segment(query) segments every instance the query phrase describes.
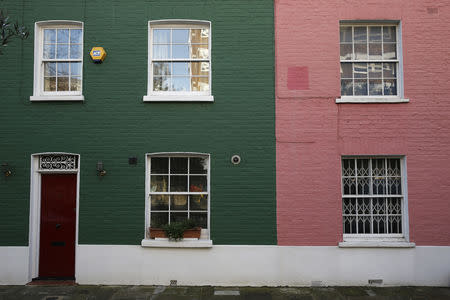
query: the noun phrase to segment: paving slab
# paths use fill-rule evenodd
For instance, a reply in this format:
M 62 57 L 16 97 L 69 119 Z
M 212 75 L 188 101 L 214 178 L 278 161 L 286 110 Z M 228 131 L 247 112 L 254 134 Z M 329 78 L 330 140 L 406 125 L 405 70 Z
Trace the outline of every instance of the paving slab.
M 117 286 L 95 285 L 52 286 L 40 285 L 38 286 L 0 286 L 0 300 L 106 300 L 225 300 L 347 300 L 450 300 L 450 287 L 374 287 L 370 286 L 358 287 L 238 287 L 223 287 L 201 286 L 190 287 L 186 286 Z

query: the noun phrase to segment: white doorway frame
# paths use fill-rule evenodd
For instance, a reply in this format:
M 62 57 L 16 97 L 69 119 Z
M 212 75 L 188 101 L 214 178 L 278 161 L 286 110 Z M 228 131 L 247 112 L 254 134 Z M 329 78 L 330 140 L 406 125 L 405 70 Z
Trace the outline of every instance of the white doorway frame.
M 77 273 L 76 266 L 77 256 L 79 217 L 79 198 L 80 176 L 80 154 L 61 152 L 45 152 L 43 153 L 31 154 L 30 183 L 30 205 L 29 228 L 29 263 L 28 282 L 39 276 L 39 260 L 40 238 L 40 226 L 41 204 L 41 178 L 42 174 L 77 174 L 76 199 L 76 223 L 75 246 L 75 279 Z M 71 170 L 39 170 L 39 157 L 43 155 L 73 155 L 78 157 L 78 168 Z

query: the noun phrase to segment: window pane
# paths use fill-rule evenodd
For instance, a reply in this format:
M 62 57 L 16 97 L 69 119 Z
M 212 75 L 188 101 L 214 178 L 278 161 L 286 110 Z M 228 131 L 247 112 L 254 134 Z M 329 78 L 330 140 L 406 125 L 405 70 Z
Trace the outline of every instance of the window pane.
M 57 82 L 57 90 L 60 91 L 69 91 L 69 78 L 67 77 L 58 77 Z
M 153 82 L 153 90 L 156 91 L 167 91 L 169 90 L 170 82 L 170 78 L 168 77 L 154 77 Z
M 369 45 L 369 58 L 372 59 L 382 59 L 382 50 L 381 43 L 372 43 L 370 44 Z
M 354 63 L 353 65 L 354 69 L 353 74 L 354 74 L 354 78 L 367 78 L 367 63 Z
M 392 79 L 387 79 L 389 80 L 384 80 L 384 95 L 397 95 L 397 91 L 396 80 Z
M 56 76 L 56 63 L 50 62 L 45 62 L 44 65 L 44 76 Z
M 69 76 L 69 63 L 57 63 L 57 76 Z
M 207 177 L 205 176 L 190 176 L 190 187 L 189 191 L 192 192 L 207 192 Z
M 352 43 L 352 27 L 340 27 L 340 42 L 343 43 L 343 42 L 348 43 Z
M 169 208 L 169 196 L 167 195 L 151 195 L 151 210 L 168 210 Z
M 81 91 L 81 77 L 79 76 L 75 76 L 77 77 L 71 77 L 70 86 L 70 90 L 73 91 Z
M 202 210 L 206 211 L 208 207 L 208 195 L 206 194 L 204 195 L 191 195 L 189 196 L 190 200 L 189 207 L 190 205 L 190 210 Z
M 54 29 L 45 29 L 44 32 L 44 43 L 55 43 L 56 41 L 56 30 Z
M 346 96 L 352 96 L 353 94 L 353 80 L 349 79 L 351 80 L 341 80 L 341 95 Z
M 191 80 L 191 85 L 192 91 L 209 91 L 209 77 L 192 77 Z
M 150 182 L 151 188 L 151 192 L 168 192 L 168 176 L 156 176 L 152 175 L 151 178 L 151 184 Z
M 181 43 L 185 44 L 189 43 L 189 29 L 173 29 L 172 34 L 172 43 Z
M 354 94 L 357 95 L 363 95 L 361 96 L 367 95 L 367 80 L 355 80 L 354 83 Z
M 72 62 L 70 63 L 71 75 L 77 75 L 77 76 L 81 75 L 81 64 L 82 66 L 81 62 Z
M 156 228 L 160 228 L 164 225 L 168 224 L 169 222 L 169 216 L 167 212 L 152 212 L 151 215 L 151 227 Z
M 173 175 L 175 176 L 170 176 L 170 192 L 186 192 L 188 191 L 187 186 L 187 176 L 177 176 Z
M 188 196 L 186 195 L 171 195 L 171 202 L 170 206 L 171 210 L 187 210 L 188 208 Z
M 396 51 L 396 44 L 384 44 L 383 47 L 383 52 L 384 50 L 383 57 L 385 59 L 395 59 L 397 58 Z
M 190 78 L 188 77 L 173 77 L 172 80 L 172 90 L 175 91 L 190 91 Z
M 381 78 L 376 80 L 369 80 L 369 95 L 374 96 L 378 95 L 382 95 L 383 90 L 383 86 Z
M 395 159 L 387 159 L 387 175 L 390 176 L 401 176 L 401 172 L 400 159 Z
M 383 41 L 386 42 L 396 42 L 396 27 L 394 26 L 384 26 L 383 29 Z
M 173 174 L 186 174 L 189 172 L 187 171 L 188 165 L 188 158 L 186 157 L 171 157 L 170 160 L 170 173 Z
M 44 91 L 56 91 L 56 77 L 44 77 Z
M 207 62 L 193 62 L 191 63 L 192 75 L 209 75 L 209 63 Z
M 341 79 L 352 78 L 352 63 L 341 63 L 340 66 L 340 75 Z
M 66 59 L 68 58 L 68 54 L 69 46 L 64 44 L 63 45 L 59 45 L 58 43 L 57 47 L 57 51 L 56 58 L 59 59 Z
M 81 45 L 70 45 L 70 58 L 73 59 L 78 59 L 82 57 L 82 49 Z
M 343 194 L 346 195 L 355 195 L 356 193 L 356 178 L 343 178 L 342 180 L 343 190 Z
M 166 157 L 152 157 L 151 160 L 151 173 L 154 174 L 168 174 L 168 158 Z
M 355 58 L 356 60 L 367 59 L 367 45 L 365 44 L 356 44 L 354 45 L 355 53 Z
M 170 29 L 154 29 L 153 32 L 153 44 L 169 44 L 170 42 Z
M 385 79 L 388 78 L 396 78 L 396 64 L 394 63 L 383 63 L 383 76 Z
M 175 212 L 170 214 L 170 221 L 171 223 L 176 222 L 181 222 L 185 221 L 188 217 L 188 213 L 186 212 Z
M 80 29 L 71 29 L 70 32 L 70 43 L 73 44 L 81 44 L 82 42 L 82 30 Z
M 208 44 L 209 42 L 209 29 L 191 29 L 191 43 L 196 44 Z
M 174 62 L 173 65 L 173 75 L 190 75 L 190 67 L 188 62 Z
M 172 49 L 173 53 L 172 57 L 175 59 L 186 59 L 190 58 L 189 51 L 189 46 L 187 45 L 172 45 Z
M 170 46 L 168 45 L 154 45 L 153 48 L 153 52 L 152 54 L 154 59 L 167 59 L 171 57 L 170 52 Z
M 209 57 L 209 52 L 208 45 L 192 45 L 191 48 L 191 58 L 196 59 L 208 59 Z
M 367 27 L 354 27 L 354 39 L 355 43 L 366 43 L 367 41 Z
M 47 44 L 43 46 L 43 58 L 46 59 L 54 59 L 56 54 L 56 50 L 55 49 L 56 45 L 54 44 Z
M 190 168 L 189 173 L 192 174 L 207 174 L 208 166 L 208 161 L 206 158 L 196 157 L 191 157 L 190 160 Z
M 369 78 L 382 78 L 382 64 L 380 63 L 370 63 L 368 66 L 369 74 Z
M 352 44 L 341 44 L 340 47 L 340 59 L 343 60 L 351 60 L 352 58 L 352 50 L 353 52 Z
M 69 29 L 58 29 L 57 32 L 57 43 L 69 43 Z
M 207 213 L 193 212 L 191 213 L 190 214 L 190 219 L 194 220 L 196 225 L 199 227 L 207 229 Z
M 381 42 L 382 40 L 381 31 L 382 31 L 380 26 L 375 26 L 377 27 L 372 26 L 370 27 L 369 28 L 369 42 Z
M 156 75 L 170 75 L 171 73 L 171 63 L 162 63 L 154 62 L 153 65 L 153 74 Z

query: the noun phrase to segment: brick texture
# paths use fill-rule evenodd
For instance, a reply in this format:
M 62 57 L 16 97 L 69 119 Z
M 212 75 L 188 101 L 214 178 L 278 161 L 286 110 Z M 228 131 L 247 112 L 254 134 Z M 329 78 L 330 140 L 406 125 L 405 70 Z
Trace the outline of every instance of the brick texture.
M 275 179 L 275 135 L 273 2 L 269 0 L 229 1 L 184 0 L 146 1 L 76 1 L 70 0 L 16 1 L 8 0 L 1 3 L 7 8 L 12 19 L 22 21 L 33 31 L 35 22 L 45 20 L 75 20 L 84 22 L 84 65 L 83 91 L 85 103 L 30 103 L 33 85 L 33 33 L 23 42 L 14 40 L 0 59 L 0 91 L 1 99 L 0 120 L 0 158 L 15 167 L 14 175 L 8 178 L 0 177 L 0 245 L 28 245 L 28 231 L 30 182 L 30 157 L 32 153 L 63 151 L 81 154 L 79 237 L 80 244 L 139 244 L 144 235 L 145 179 L 145 152 L 199 152 L 211 154 L 211 236 L 215 244 L 276 244 Z M 215 98 L 215 103 L 143 103 L 142 98 L 147 92 L 147 52 L 148 20 L 181 19 L 210 20 L 212 24 L 212 93 Z M 89 50 L 95 46 L 103 46 L 108 54 L 103 64 L 93 64 L 89 57 Z M 107 175 L 101 178 L 96 175 L 96 163 L 99 159 L 103 161 Z M 242 163 L 235 167 L 229 160 L 234 153 L 242 156 Z M 138 166 L 127 165 L 129 156 L 138 156 Z
M 407 168 L 410 239 L 418 245 L 450 245 L 449 171 L 450 159 L 450 86 L 448 82 L 449 52 L 450 41 L 448 20 L 450 16 L 450 5 L 448 1 L 424 1 L 388 0 L 376 1 L 336 0 L 329 1 L 275 0 L 276 63 L 276 133 L 277 155 L 277 209 L 278 241 L 279 245 L 335 245 L 342 240 L 342 203 L 341 199 L 340 166 L 342 155 L 405 155 L 407 160 Z M 336 104 L 335 99 L 340 97 L 339 48 L 339 20 L 400 20 L 402 25 L 405 97 L 410 99 L 410 103 L 394 104 Z M 307 67 L 309 71 L 309 90 L 289 89 L 289 70 L 296 67 Z

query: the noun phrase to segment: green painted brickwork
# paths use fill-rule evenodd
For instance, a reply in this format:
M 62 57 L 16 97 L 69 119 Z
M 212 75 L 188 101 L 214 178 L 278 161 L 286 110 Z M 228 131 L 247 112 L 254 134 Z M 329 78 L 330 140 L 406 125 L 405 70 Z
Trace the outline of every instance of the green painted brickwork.
M 30 157 L 33 153 L 59 151 L 81 154 L 79 237 L 80 244 L 139 244 L 144 234 L 145 164 L 145 153 L 181 151 L 211 153 L 211 236 L 215 244 L 276 244 L 275 141 L 274 56 L 273 0 L 183 0 L 139 1 L 9 0 L 0 1 L 0 5 L 7 8 L 12 19 L 23 20 L 32 33 L 27 41 L 12 41 L 0 59 L 0 163 L 9 162 L 14 168 L 14 175 L 8 178 L 0 175 L 0 245 L 28 245 Z M 212 88 L 215 103 L 143 103 L 142 98 L 147 92 L 147 21 L 157 19 L 198 19 L 212 21 Z M 55 20 L 82 20 L 85 26 L 84 45 L 84 103 L 30 103 L 33 85 L 34 21 Z M 88 57 L 92 46 L 103 46 L 108 54 L 105 62 L 100 65 L 93 64 Z M 103 179 L 96 175 L 96 160 L 102 160 L 108 173 Z M 241 155 L 243 162 L 238 166 L 231 165 L 230 157 L 234 154 Z M 128 166 L 127 157 L 138 156 L 138 166 Z

